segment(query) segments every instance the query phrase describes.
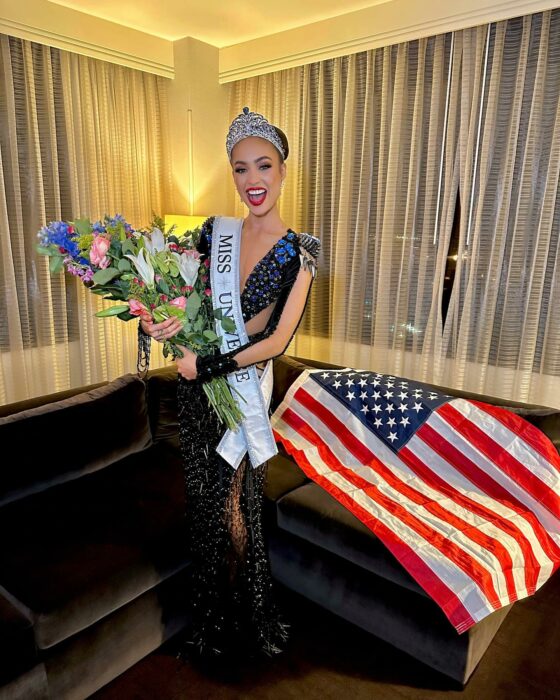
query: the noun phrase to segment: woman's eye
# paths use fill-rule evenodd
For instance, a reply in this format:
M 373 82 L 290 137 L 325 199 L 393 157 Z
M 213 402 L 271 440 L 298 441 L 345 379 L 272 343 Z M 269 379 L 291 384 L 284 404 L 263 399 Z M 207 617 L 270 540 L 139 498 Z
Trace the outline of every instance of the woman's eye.
M 266 168 L 267 170 L 271 167 L 270 163 L 265 163 L 262 165 L 258 167 L 262 168 Z M 235 171 L 237 173 L 243 173 L 245 172 L 245 168 L 236 168 Z

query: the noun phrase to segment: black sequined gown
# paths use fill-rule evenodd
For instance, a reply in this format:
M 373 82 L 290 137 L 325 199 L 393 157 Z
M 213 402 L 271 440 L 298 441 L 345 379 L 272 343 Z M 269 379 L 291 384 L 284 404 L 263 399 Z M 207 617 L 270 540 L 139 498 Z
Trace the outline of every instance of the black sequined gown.
M 283 621 L 274 599 L 270 565 L 263 535 L 262 508 L 267 462 L 254 469 L 246 455 L 236 471 L 215 452 L 224 430 L 208 403 L 200 382 L 186 380 L 179 375 L 178 393 L 180 440 L 184 467 L 187 527 L 192 558 L 192 610 L 193 622 L 185 652 L 194 646 L 205 657 L 231 652 L 244 655 L 264 653 L 270 655 L 282 651 L 288 639 L 288 625 Z M 241 298 L 243 315 L 246 322 L 275 300 L 276 305 L 265 330 L 249 338 L 250 345 L 273 331 L 300 267 L 298 235 L 289 230 L 256 266 L 249 277 Z M 203 224 L 199 251 L 210 257 L 213 221 L 213 216 Z

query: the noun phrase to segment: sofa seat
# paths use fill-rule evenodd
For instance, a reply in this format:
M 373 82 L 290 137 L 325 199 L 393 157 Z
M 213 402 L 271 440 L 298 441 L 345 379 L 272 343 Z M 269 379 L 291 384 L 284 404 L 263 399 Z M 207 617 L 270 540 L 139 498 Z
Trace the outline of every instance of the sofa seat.
M 182 466 L 179 459 L 162 443 L 96 472 L 57 486 L 0 509 L 0 531 L 6 533 L 0 552 L 0 584 L 27 609 L 34 624 L 35 643 L 42 649 L 52 646 L 94 623 L 187 566 L 189 559 L 185 544 Z
M 277 502 L 278 520 L 278 527 L 339 556 L 339 557 L 398 585 L 427 597 L 426 593 L 401 565 L 370 529 L 326 491 L 313 482 L 308 482 L 280 497 Z

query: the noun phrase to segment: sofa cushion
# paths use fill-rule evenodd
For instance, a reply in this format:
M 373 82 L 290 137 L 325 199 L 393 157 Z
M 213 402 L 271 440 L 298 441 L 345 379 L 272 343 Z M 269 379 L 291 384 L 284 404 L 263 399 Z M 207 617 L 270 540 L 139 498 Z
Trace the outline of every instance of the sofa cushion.
M 0 418 L 0 443 L 12 446 L 17 457 L 4 461 L 0 479 L 0 505 L 104 467 L 131 454 L 148 447 L 152 440 L 148 420 L 144 382 L 134 375 L 126 375 L 103 386 L 62 400 L 25 410 Z
M 282 496 L 277 503 L 279 528 L 306 540 L 390 581 L 426 596 L 425 592 L 405 570 L 375 535 L 357 518 L 326 491 L 313 482 L 309 482 Z
M 0 551 L 0 585 L 32 613 L 36 644 L 41 648 L 49 647 L 92 624 L 189 564 L 185 535 L 183 469 L 179 457 L 162 444 L 126 458 L 104 469 L 9 504 L 0 509 L 0 531 L 5 535 Z

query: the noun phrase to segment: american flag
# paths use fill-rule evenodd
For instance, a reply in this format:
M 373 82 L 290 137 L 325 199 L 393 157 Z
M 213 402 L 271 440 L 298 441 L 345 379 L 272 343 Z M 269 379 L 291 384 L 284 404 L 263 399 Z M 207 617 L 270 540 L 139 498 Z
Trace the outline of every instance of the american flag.
M 371 529 L 420 585 L 436 601 L 460 634 L 495 610 L 534 593 L 552 574 L 560 564 L 560 456 L 552 443 L 541 431 L 510 411 L 481 402 L 444 395 L 420 383 L 378 373 L 345 369 L 337 370 L 306 370 L 298 377 L 271 418 L 275 435 L 308 476 L 329 492 Z

